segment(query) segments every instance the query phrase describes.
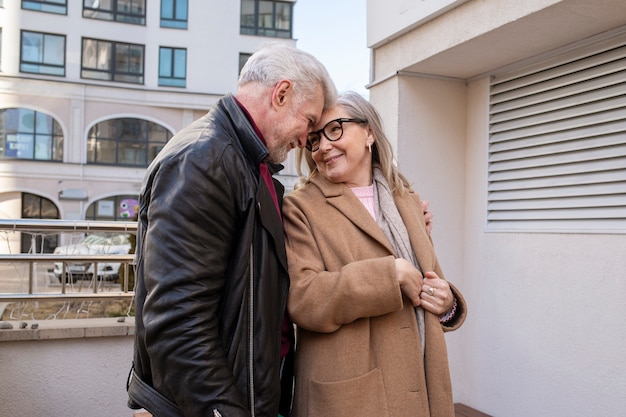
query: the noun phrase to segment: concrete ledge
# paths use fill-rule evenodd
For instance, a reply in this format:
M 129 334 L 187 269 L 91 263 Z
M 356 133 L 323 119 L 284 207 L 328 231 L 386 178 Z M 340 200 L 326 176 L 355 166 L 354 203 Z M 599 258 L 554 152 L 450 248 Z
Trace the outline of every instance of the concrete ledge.
M 121 322 L 122 318 L 67 319 L 35 321 L 23 320 L 25 321 L 8 321 L 13 325 L 14 329 L 0 329 L 0 342 L 7 341 L 27 341 L 81 338 L 106 337 L 133 336 L 135 330 L 134 317 L 125 317 Z M 20 328 L 20 323 L 26 323 L 26 328 Z

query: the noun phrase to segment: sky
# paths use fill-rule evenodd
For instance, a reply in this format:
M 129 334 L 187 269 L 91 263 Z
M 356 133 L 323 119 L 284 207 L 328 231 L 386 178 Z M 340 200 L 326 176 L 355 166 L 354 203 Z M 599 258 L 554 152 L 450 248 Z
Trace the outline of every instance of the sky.
M 338 91 L 354 90 L 369 98 L 368 90 L 364 87 L 369 83 L 369 51 L 366 40 L 366 0 L 297 0 L 294 9 L 294 37 L 297 41 L 297 47 L 314 55 L 325 65 L 337 87 Z

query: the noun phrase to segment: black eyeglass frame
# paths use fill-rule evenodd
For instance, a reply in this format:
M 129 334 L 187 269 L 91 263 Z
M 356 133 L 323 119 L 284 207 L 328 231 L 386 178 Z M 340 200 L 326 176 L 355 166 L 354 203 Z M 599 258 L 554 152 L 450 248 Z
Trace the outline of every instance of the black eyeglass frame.
M 351 122 L 356 123 L 367 123 L 367 120 L 362 119 L 350 118 L 339 118 L 330 121 L 321 129 L 317 131 L 310 132 L 307 136 L 306 145 L 306 149 L 311 152 L 317 151 L 321 142 L 321 135 L 323 134 L 329 141 L 333 142 L 339 140 L 343 135 L 343 123 Z M 339 123 L 339 127 L 341 128 L 341 134 L 335 139 L 330 138 L 325 129 L 333 123 Z M 316 135 L 318 139 L 318 143 L 316 148 L 314 150 L 309 137 L 310 139 L 311 135 Z

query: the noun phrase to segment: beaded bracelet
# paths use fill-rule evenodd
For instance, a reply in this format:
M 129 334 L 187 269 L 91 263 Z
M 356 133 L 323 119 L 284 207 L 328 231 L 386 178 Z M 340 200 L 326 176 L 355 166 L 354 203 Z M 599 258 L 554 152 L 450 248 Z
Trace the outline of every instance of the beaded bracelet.
M 439 318 L 440 323 L 444 324 L 447 323 L 453 319 L 456 313 L 457 305 L 457 300 L 455 296 L 454 301 L 452 308 L 451 308 L 446 314 Z

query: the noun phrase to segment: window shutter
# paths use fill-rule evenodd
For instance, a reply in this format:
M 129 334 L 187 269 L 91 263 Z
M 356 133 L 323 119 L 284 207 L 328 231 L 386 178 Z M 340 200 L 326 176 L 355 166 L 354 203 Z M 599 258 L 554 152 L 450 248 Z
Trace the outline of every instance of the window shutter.
M 490 88 L 490 122 L 487 226 L 489 231 L 504 231 L 626 233 L 626 34 L 619 37 L 587 45 L 559 56 L 525 68 L 492 77 Z

